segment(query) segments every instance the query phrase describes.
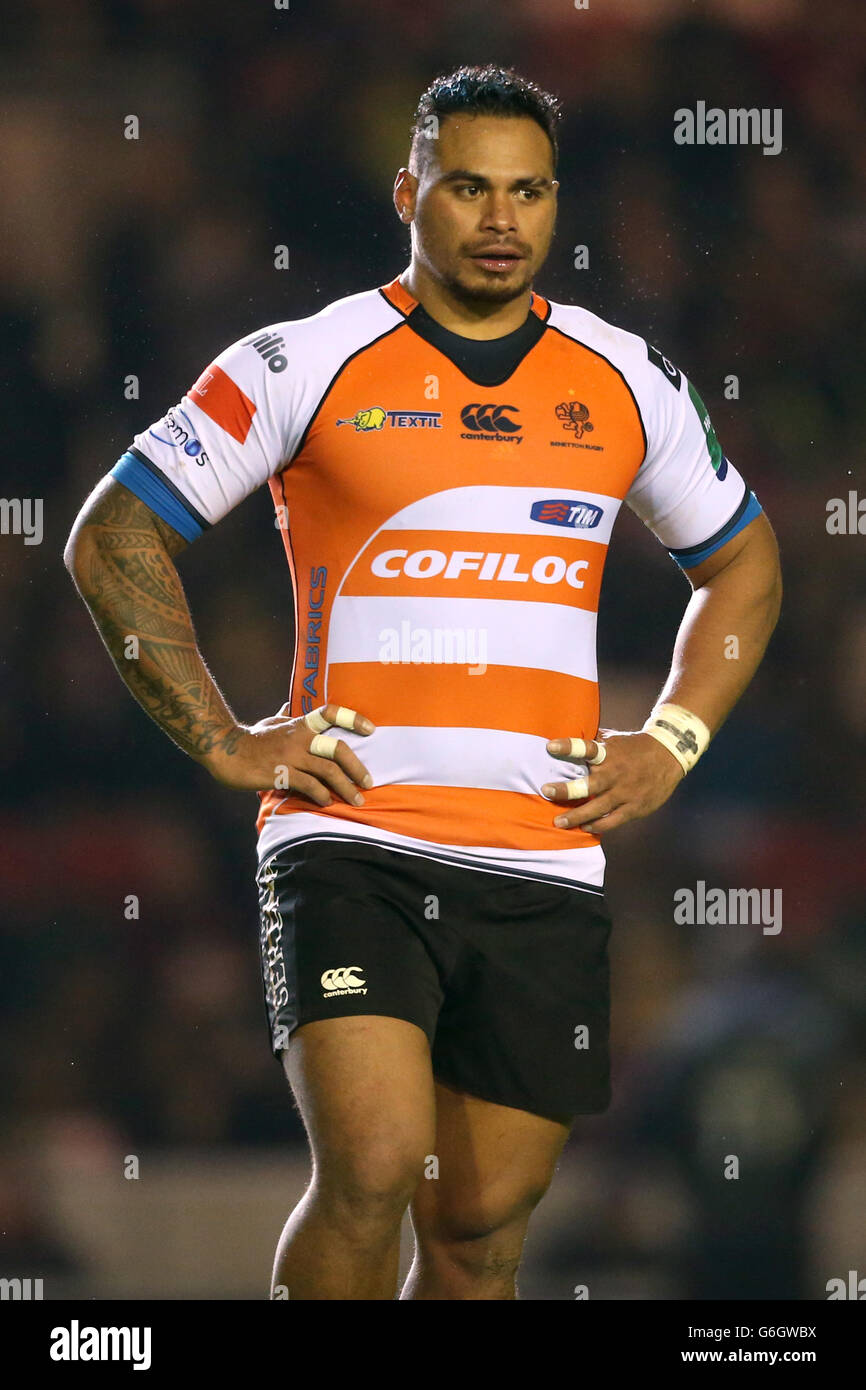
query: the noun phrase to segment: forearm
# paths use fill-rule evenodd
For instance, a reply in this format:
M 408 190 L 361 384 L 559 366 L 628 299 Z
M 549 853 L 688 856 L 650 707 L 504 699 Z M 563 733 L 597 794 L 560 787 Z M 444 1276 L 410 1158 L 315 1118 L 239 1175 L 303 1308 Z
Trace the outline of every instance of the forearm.
M 77 521 L 67 547 L 66 562 L 120 676 L 136 699 L 166 734 L 194 759 L 205 762 L 216 754 L 230 754 L 242 730 L 207 669 L 197 644 L 190 612 L 172 556 L 170 528 L 160 528 L 147 508 L 120 484 L 108 484 L 93 495 Z
M 777 572 L 735 560 L 691 595 L 677 634 L 671 669 L 658 701 L 677 703 L 701 718 L 714 735 L 750 683 L 760 663 L 779 616 L 782 589 Z

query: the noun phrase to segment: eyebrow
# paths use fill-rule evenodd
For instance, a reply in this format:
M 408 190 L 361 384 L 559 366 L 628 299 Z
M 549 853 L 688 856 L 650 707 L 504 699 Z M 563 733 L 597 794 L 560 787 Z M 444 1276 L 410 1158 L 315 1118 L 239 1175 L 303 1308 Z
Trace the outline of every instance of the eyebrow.
M 441 176 L 440 183 L 452 183 L 464 181 L 486 186 L 490 181 L 484 176 L 465 169 L 458 169 Z M 510 187 L 542 186 L 552 187 L 552 180 L 540 175 L 519 177 L 513 180 Z

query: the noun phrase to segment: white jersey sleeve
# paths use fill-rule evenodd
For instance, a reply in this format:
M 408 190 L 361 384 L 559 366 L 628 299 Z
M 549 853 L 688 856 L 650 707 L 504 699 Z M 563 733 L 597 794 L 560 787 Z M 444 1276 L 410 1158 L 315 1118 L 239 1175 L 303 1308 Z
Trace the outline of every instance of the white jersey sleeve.
M 333 379 L 343 363 L 367 343 L 391 329 L 402 316 L 376 291 L 365 291 L 334 302 L 310 318 L 282 322 L 253 332 L 229 346 L 210 363 L 183 397 L 160 420 L 138 434 L 110 472 L 188 540 L 194 539 L 292 461 Z
M 236 342 L 221 352 L 183 396 L 159 421 L 135 435 L 132 444 L 111 472 L 190 540 L 223 517 L 285 464 L 292 448 L 293 392 L 283 388 L 281 379 L 289 365 L 279 329 L 269 327 Z
M 719 548 L 760 513 L 761 507 L 738 471 L 724 455 L 703 402 L 692 382 L 653 346 L 646 345 L 646 364 L 634 377 L 647 439 L 646 456 L 624 500 L 666 547 L 683 569 L 695 566 Z

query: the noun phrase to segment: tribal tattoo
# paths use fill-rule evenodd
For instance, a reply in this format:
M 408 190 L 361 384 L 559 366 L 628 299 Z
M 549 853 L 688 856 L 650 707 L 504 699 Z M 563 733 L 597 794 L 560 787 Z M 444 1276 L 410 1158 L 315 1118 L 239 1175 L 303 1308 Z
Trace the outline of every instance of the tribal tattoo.
M 197 646 L 192 620 L 178 573 L 171 561 L 188 543 L 121 483 L 110 477 L 103 480 L 85 504 L 75 524 L 67 552 L 69 567 L 120 676 L 149 715 L 185 752 L 200 760 L 217 750 L 232 755 L 243 733 L 210 675 Z M 129 657 L 130 637 L 137 637 L 137 656 Z

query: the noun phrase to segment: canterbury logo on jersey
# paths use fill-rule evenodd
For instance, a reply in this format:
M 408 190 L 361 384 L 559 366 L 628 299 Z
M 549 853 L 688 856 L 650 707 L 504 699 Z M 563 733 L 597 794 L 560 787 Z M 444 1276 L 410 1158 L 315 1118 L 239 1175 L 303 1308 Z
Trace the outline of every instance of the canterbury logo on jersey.
M 393 549 L 380 552 L 371 562 L 371 572 L 380 578 L 397 579 L 401 574 L 409 578 L 422 580 L 441 576 L 445 579 L 456 579 L 466 572 L 477 572 L 478 579 L 506 582 L 527 582 L 531 579 L 540 584 L 556 584 L 563 581 L 575 589 L 582 589 L 585 581 L 578 576 L 589 567 L 589 562 L 583 559 L 570 562 L 560 556 L 550 555 L 540 557 L 531 565 L 531 570 L 520 571 L 521 558 L 519 553 L 453 551 L 449 554 L 436 549 L 424 549 L 411 552 L 405 549 Z
M 462 438 L 477 438 L 505 436 L 518 444 L 522 439 L 520 422 L 511 419 L 508 412 L 517 413 L 519 408 L 509 404 L 483 403 L 469 403 L 461 409 L 461 420 L 468 433 L 463 433 Z
M 323 973 L 320 980 L 324 996 L 360 993 L 366 995 L 365 980 L 358 978 L 354 972 L 360 971 L 362 967 L 354 965 L 327 970 Z

